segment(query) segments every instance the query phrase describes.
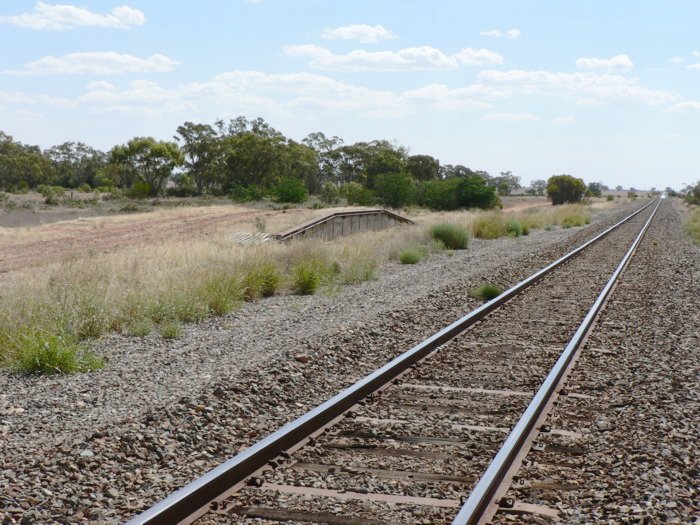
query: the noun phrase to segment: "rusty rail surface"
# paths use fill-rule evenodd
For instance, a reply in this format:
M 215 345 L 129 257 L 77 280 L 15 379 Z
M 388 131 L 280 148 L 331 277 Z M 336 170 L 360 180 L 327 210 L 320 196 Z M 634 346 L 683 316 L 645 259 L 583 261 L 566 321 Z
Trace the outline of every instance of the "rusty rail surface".
M 534 284 L 542 278 L 652 205 L 652 201 L 588 241 L 509 289 L 494 299 L 482 305 L 407 351 L 330 399 L 177 491 L 129 521 L 126 525 L 166 525 L 192 521 L 205 513 L 212 502 L 235 492 L 251 477 L 280 455 L 297 448 L 337 419 L 363 399 L 384 387 L 417 363 L 463 332 L 471 326 Z
M 369 209 L 346 211 L 336 212 L 316 218 L 279 233 L 274 236 L 276 240 L 281 241 L 290 239 L 299 235 L 303 235 L 308 231 L 320 225 L 338 218 L 363 216 L 374 215 L 384 215 L 398 222 L 406 224 L 415 224 L 411 220 L 388 210 L 376 208 L 374 209 Z

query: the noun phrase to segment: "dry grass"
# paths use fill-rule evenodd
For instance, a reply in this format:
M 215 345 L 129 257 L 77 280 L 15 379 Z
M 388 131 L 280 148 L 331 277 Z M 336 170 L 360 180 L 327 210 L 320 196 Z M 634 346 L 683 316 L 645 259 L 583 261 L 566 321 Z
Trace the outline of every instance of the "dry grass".
M 691 238 L 695 243 L 700 245 L 700 207 L 696 206 L 690 206 L 691 214 L 686 224 L 686 229 L 689 234 Z
M 532 209 L 510 214 L 488 212 L 414 213 L 418 227 L 407 226 L 376 232 L 367 232 L 332 241 L 306 240 L 286 244 L 270 243 L 244 247 L 232 243 L 227 235 L 222 233 L 201 239 L 167 241 L 160 245 L 127 248 L 115 253 L 89 255 L 38 268 L 4 274 L 0 283 L 0 343 L 15 340 L 17 335 L 27 331 L 52 337 L 61 336 L 77 342 L 112 332 L 141 335 L 149 331 L 168 332 L 168 326 L 197 321 L 211 315 L 223 315 L 233 310 L 243 301 L 278 293 L 312 293 L 321 289 L 362 282 L 373 278 L 377 269 L 390 260 L 398 260 L 401 253 L 408 248 L 431 252 L 441 251 L 441 245 L 432 241 L 429 231 L 434 224 L 448 221 L 473 231 L 477 224 L 485 218 L 491 220 L 516 219 L 532 229 L 562 223 L 570 216 L 589 216 L 584 206 L 561 206 Z M 21 346 L 4 344 L 0 348 L 0 362 L 13 367 L 23 359 Z M 270 221 L 267 231 L 278 231 L 291 225 L 284 214 Z M 309 218 L 317 216 L 320 210 L 309 210 Z M 298 214 L 291 218 L 295 224 L 301 220 Z M 168 209 L 167 214 L 185 212 Z

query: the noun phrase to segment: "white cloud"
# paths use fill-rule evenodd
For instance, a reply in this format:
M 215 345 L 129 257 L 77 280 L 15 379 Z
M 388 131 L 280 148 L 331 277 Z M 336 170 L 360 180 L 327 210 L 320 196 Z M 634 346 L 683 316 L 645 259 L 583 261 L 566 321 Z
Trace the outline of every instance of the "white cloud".
M 700 51 L 694 51 L 690 54 L 695 57 L 700 57 Z
M 486 36 L 496 38 L 500 38 L 504 37 L 506 38 L 513 39 L 517 38 L 521 36 L 521 31 L 515 28 L 505 31 L 495 29 L 487 31 L 481 31 L 479 35 Z
M 87 84 L 87 89 L 90 91 L 104 91 L 113 92 L 117 91 L 117 87 L 109 82 L 105 81 L 93 81 Z
M 108 75 L 128 73 L 159 73 L 172 71 L 179 62 L 160 54 L 156 54 L 145 58 L 113 52 L 84 52 L 68 54 L 59 57 L 49 56 L 43 57 L 35 61 L 27 63 L 21 70 L 6 71 L 6 73 L 16 75 L 83 74 Z
M 695 111 L 700 111 L 700 101 L 682 101 L 684 102 L 679 102 L 669 107 L 664 111 L 668 112 L 672 112 Z
M 614 101 L 636 102 L 653 105 L 673 102 L 679 100 L 677 96 L 667 91 L 653 90 L 639 85 L 638 79 L 619 75 L 601 74 L 588 72 L 568 73 L 558 73 L 546 71 L 533 71 L 513 70 L 507 71 L 487 70 L 479 73 L 478 79 L 484 83 L 496 85 L 503 89 L 507 89 L 514 94 L 518 93 L 536 95 L 556 96 L 575 99 L 577 103 L 592 104 L 598 104 Z
M 517 114 L 504 112 L 505 113 L 493 113 L 485 115 L 481 120 L 487 120 L 505 122 L 512 122 L 529 121 L 533 122 L 540 121 L 541 117 L 528 113 Z
M 282 52 L 288 56 L 309 58 L 311 66 L 319 69 L 334 70 L 365 71 L 369 70 L 382 71 L 404 71 L 434 69 L 456 69 L 460 64 L 467 65 L 494 65 L 503 63 L 503 57 L 499 54 L 489 50 L 467 48 L 452 56 L 446 54 L 439 50 L 429 46 L 425 46 L 402 49 L 398 51 L 386 51 L 370 52 L 363 50 L 356 50 L 347 54 L 337 55 L 325 48 L 309 44 L 310 45 L 284 46 Z
M 354 40 L 363 43 L 375 43 L 384 40 L 397 38 L 398 35 L 381 25 L 376 25 L 372 26 L 365 24 L 357 24 L 325 29 L 321 34 L 321 38 L 329 40 Z
M 137 9 L 126 6 L 115 7 L 109 14 L 101 14 L 93 12 L 85 8 L 72 5 L 49 4 L 42 2 L 36 2 L 33 11 L 14 16 L 0 17 L 0 21 L 21 27 L 36 29 L 67 30 L 87 26 L 121 28 L 145 24 L 145 16 L 143 12 Z
M 700 63 L 694 63 L 696 64 L 691 64 L 685 67 L 688 69 L 699 70 L 700 70 Z
M 560 117 L 552 119 L 550 122 L 555 125 L 560 126 L 571 126 L 575 124 L 576 122 L 576 118 L 571 116 L 567 116 L 569 117 Z
M 670 62 L 675 63 L 682 63 L 685 59 L 682 57 L 674 57 L 670 59 Z
M 629 56 L 625 54 L 621 54 L 610 58 L 581 58 L 576 61 L 576 66 L 581 69 L 589 70 L 608 71 L 624 71 L 632 69 L 634 65 Z
M 621 54 L 610 58 L 581 58 L 576 61 L 576 65 L 579 69 L 605 71 L 624 71 L 632 69 L 634 65 L 629 56 L 625 54 Z
M 455 55 L 455 57 L 460 64 L 481 66 L 488 65 L 498 65 L 504 62 L 503 56 L 498 53 L 485 49 L 481 49 L 465 48 Z

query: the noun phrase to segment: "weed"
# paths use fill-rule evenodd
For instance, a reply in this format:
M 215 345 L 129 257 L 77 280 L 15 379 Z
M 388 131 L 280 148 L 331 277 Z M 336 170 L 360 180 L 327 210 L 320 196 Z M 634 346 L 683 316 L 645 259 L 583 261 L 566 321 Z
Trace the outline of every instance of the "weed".
M 311 260 L 303 260 L 292 269 L 292 273 L 293 287 L 296 292 L 302 295 L 310 295 L 315 293 L 321 283 L 321 273 L 319 270 L 318 265 Z
M 491 239 L 495 239 L 506 235 L 507 231 L 502 215 L 495 213 L 488 213 L 490 214 L 485 214 L 476 220 L 473 227 L 475 237 L 488 240 Z
M 271 263 L 263 263 L 259 265 L 251 267 L 245 274 L 242 281 L 243 294 L 246 300 L 251 300 L 258 297 L 269 297 L 274 295 L 280 283 L 280 274 L 275 264 Z
M 555 229 L 555 225 L 549 224 L 548 224 L 544 227 L 545 231 L 553 231 Z
M 475 288 L 470 291 L 470 295 L 475 298 L 480 300 L 487 301 L 499 296 L 502 292 L 502 290 L 496 286 L 491 284 L 485 284 L 477 288 Z
M 401 264 L 416 264 L 420 262 L 424 257 L 424 253 L 419 250 L 415 248 L 409 248 L 404 250 L 400 253 L 399 258 Z
M 146 318 L 133 320 L 128 326 L 128 331 L 129 335 L 136 337 L 144 337 L 150 334 L 152 330 L 153 324 L 151 320 Z
M 565 229 L 573 227 L 577 227 L 582 226 L 590 222 L 590 219 L 586 220 L 587 218 L 581 215 L 574 214 L 576 215 L 570 215 L 564 216 L 562 220 L 561 225 Z
M 506 231 L 509 236 L 516 237 L 523 235 L 523 227 L 521 223 L 513 219 L 509 219 L 511 220 L 506 221 L 505 225 L 506 227 Z
M 176 339 L 181 335 L 182 331 L 181 325 L 179 323 L 172 321 L 168 321 L 160 326 L 160 332 L 161 336 L 165 339 Z
M 98 369 L 105 365 L 103 360 L 93 353 L 80 346 L 72 336 L 64 334 L 55 334 L 43 331 L 27 329 L 21 332 L 14 340 L 14 349 L 11 367 L 19 372 L 45 374 L 83 372 Z
M 446 248 L 455 250 L 460 249 L 465 249 L 468 247 L 469 239 L 469 234 L 466 228 L 454 224 L 444 223 L 440 223 L 435 225 L 430 229 L 431 237 L 436 240 L 441 241 Z

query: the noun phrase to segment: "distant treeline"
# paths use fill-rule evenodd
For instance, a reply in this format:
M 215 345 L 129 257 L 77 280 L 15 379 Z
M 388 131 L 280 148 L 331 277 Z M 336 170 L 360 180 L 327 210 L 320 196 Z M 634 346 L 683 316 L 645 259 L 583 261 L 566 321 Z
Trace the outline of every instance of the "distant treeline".
M 462 165 L 440 164 L 439 160 L 429 155 L 412 155 L 401 145 L 385 140 L 347 144 L 337 136 L 329 137 L 320 132 L 311 133 L 299 143 L 286 137 L 263 120 L 239 117 L 226 122 L 219 120 L 212 125 L 187 122 L 177 128 L 173 141 L 161 141 L 148 137 L 137 137 L 104 153 L 82 143 L 69 142 L 43 150 L 37 146 L 24 145 L 0 130 L 0 191 L 21 193 L 26 191 L 56 187 L 124 193 L 128 197 L 218 195 L 227 195 L 240 202 L 270 196 L 286 202 L 303 202 L 310 193 L 319 194 L 326 203 L 337 202 L 342 195 L 352 204 L 370 205 L 377 203 L 393 207 L 415 204 L 443 210 L 471 207 L 489 208 L 500 206 L 499 195 L 508 195 L 521 188 L 520 179 L 509 171 L 493 176 L 484 171 L 474 171 Z M 527 193 L 544 195 L 547 187 L 545 180 L 533 181 Z

